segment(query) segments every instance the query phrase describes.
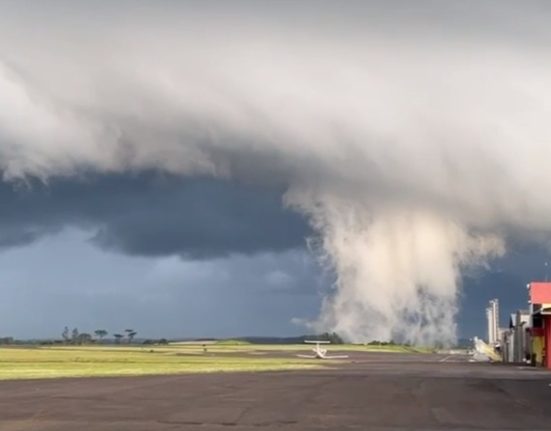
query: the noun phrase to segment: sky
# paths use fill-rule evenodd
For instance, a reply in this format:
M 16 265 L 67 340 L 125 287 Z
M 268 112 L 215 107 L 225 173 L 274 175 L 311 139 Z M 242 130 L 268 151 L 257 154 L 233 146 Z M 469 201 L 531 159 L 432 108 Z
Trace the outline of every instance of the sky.
M 24 338 L 58 338 L 65 326 L 86 331 L 105 328 L 112 334 L 130 327 L 146 338 L 230 337 L 251 335 L 286 336 L 302 334 L 310 330 L 300 322 L 315 319 L 320 310 L 322 299 L 331 289 L 333 278 L 314 257 L 307 247 L 306 238 L 313 235 L 305 219 L 281 208 L 281 196 L 259 195 L 252 189 L 209 180 L 192 181 L 157 176 L 149 173 L 139 178 L 104 177 L 79 181 L 4 187 L 2 225 L 7 226 L 0 258 L 0 282 L 4 299 L 0 303 L 1 334 Z M 466 337 L 483 334 L 485 322 L 484 308 L 490 298 L 499 297 L 502 303 L 502 324 L 507 325 L 507 314 L 526 305 L 526 281 L 545 278 L 545 250 L 521 247 L 506 258 L 496 260 L 489 267 L 465 275 L 460 303 L 459 336 Z M 202 218 L 222 215 L 232 231 L 247 232 L 236 240 L 246 252 L 236 252 L 232 240 L 220 235 L 209 237 L 212 224 Z M 214 208 L 200 210 L 196 220 L 190 219 L 190 207 L 203 208 L 212 204 Z M 240 219 L 234 213 L 244 207 L 252 219 Z M 178 235 L 179 241 L 162 240 L 158 246 L 157 240 L 170 234 Z M 241 244 L 248 237 L 254 245 Z M 265 236 L 265 243 L 259 242 L 258 236 Z M 103 241 L 107 231 L 111 241 Z M 120 227 L 118 220 L 124 221 L 125 229 Z
M 251 335 L 286 336 L 318 331 L 335 331 L 354 342 L 395 339 L 419 344 L 454 343 L 458 338 L 484 334 L 485 303 L 496 296 L 502 301 L 502 323 L 507 324 L 507 314 L 526 305 L 526 282 L 545 278 L 551 243 L 551 179 L 547 174 L 551 151 L 550 5 L 542 1 L 371 1 L 220 1 L 0 2 L 0 335 L 27 338 L 57 337 L 65 325 L 89 332 L 102 327 L 113 333 L 132 327 L 143 337 L 223 337 Z
M 185 261 L 177 257 L 142 258 L 100 251 L 89 242 L 90 232 L 70 229 L 42 239 L 30 246 L 11 250 L 2 254 L 1 263 L 4 300 L 1 306 L 3 333 L 26 338 L 41 338 L 60 337 L 64 326 L 77 327 L 81 332 L 104 328 L 112 334 L 134 327 L 142 338 L 227 337 L 249 335 L 279 336 L 298 333 L 291 320 L 297 316 L 314 317 L 319 304 L 318 279 L 306 254 L 296 251 L 230 257 L 206 261 Z M 18 270 L 21 261 L 26 262 L 26 271 Z

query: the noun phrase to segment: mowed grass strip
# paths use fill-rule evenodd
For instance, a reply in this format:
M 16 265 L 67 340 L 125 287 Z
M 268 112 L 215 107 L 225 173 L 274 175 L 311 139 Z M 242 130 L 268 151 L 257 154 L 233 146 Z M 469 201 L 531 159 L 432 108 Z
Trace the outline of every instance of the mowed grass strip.
M 317 362 L 295 358 L 270 358 L 251 355 L 235 356 L 225 356 L 221 354 L 185 354 L 184 349 L 149 349 L 137 347 L 78 347 L 54 347 L 0 348 L 0 380 L 71 377 L 118 376 L 157 375 L 169 374 L 256 371 L 269 371 L 317 368 L 322 365 Z
M 0 348 L 0 380 L 69 377 L 158 375 L 170 374 L 250 371 L 269 371 L 318 368 L 330 364 L 295 357 L 298 352 L 309 353 L 312 346 L 303 344 L 289 345 L 267 345 L 236 343 L 204 344 L 176 343 L 162 346 L 98 345 L 86 346 L 10 347 Z M 427 353 L 430 349 L 396 345 L 377 346 L 344 344 L 330 346 L 330 351 L 349 352 L 366 352 Z M 283 356 L 274 358 L 268 355 L 279 351 Z
M 204 343 L 209 352 L 217 353 L 228 352 L 264 352 L 268 353 L 274 351 L 287 352 L 309 351 L 314 347 L 310 344 L 255 344 L 231 340 L 226 340 L 213 343 Z M 396 344 L 378 345 L 356 344 L 330 344 L 326 346 L 330 351 L 349 352 L 373 352 L 396 353 L 430 353 L 434 351 L 434 348 L 429 347 L 409 346 Z M 203 345 L 198 343 L 185 342 L 179 343 L 177 342 L 161 347 L 163 349 L 174 350 L 176 349 L 191 354 L 195 352 L 200 354 L 203 350 Z

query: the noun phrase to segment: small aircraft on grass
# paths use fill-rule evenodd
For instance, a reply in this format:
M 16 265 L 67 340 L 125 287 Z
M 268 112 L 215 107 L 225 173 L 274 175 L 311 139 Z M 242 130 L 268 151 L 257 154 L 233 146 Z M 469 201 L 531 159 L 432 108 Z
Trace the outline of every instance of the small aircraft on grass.
M 300 354 L 296 356 L 301 358 L 318 359 L 344 359 L 348 358 L 348 355 L 337 355 L 327 356 L 327 349 L 321 348 L 320 344 L 328 344 L 331 342 L 329 341 L 307 340 L 303 341 L 308 344 L 315 344 L 315 347 L 312 348 L 314 355 L 302 355 Z

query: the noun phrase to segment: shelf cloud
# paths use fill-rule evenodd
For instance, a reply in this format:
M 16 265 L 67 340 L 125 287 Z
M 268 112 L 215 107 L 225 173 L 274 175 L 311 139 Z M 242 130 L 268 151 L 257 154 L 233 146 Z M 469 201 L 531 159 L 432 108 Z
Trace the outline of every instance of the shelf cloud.
M 547 173 L 551 152 L 551 101 L 549 6 L 542 2 L 517 3 L 485 1 L 466 7 L 463 2 L 351 2 L 341 6 L 328 2 L 304 2 L 291 8 L 278 2 L 184 3 L 164 1 L 79 4 L 71 2 L 3 3 L 0 19 L 0 169 L 7 184 L 72 182 L 87 175 L 126 176 L 154 171 L 185 179 L 207 178 L 267 191 L 280 190 L 287 210 L 301 213 L 313 231 L 301 225 L 302 217 L 274 216 L 280 225 L 269 235 L 264 214 L 252 201 L 265 208 L 274 201 L 256 192 L 225 221 L 216 217 L 226 192 L 211 191 L 212 205 L 203 212 L 213 216 L 197 222 L 209 225 L 224 252 L 262 249 L 254 240 L 289 249 L 305 236 L 321 263 L 335 273 L 335 289 L 326 299 L 316 327 L 336 330 L 352 341 L 394 338 L 416 343 L 453 342 L 460 273 L 504 254 L 511 235 L 539 243 L 548 241 L 551 222 L 550 177 Z M 142 221 L 138 213 L 108 222 L 95 239 L 100 245 L 128 252 L 180 253 L 180 246 L 171 246 L 174 236 L 161 229 L 140 237 Z M 185 211 L 170 213 L 170 209 L 150 216 L 181 223 L 181 242 L 195 244 L 190 256 L 200 257 L 204 235 L 194 235 Z M 28 227 L 18 236 L 2 238 L 4 244 L 31 240 L 35 232 Z M 236 221 L 251 218 L 253 236 Z

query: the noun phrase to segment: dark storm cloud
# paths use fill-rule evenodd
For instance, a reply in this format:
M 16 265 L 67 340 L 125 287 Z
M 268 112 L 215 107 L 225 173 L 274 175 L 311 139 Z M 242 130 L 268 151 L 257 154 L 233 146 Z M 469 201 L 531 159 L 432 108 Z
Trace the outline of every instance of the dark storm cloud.
M 118 250 L 128 254 L 149 256 L 177 254 L 190 258 L 205 258 L 236 253 L 250 254 L 262 251 L 280 251 L 303 246 L 305 237 L 309 232 L 306 222 L 300 215 L 281 207 L 281 190 L 270 188 L 260 188 L 219 180 L 177 177 L 152 173 L 141 174 L 93 175 L 78 179 L 54 178 L 47 184 L 31 180 L 24 184 L 0 183 L 0 198 L 2 209 L 0 216 L 0 247 L 28 243 L 45 234 L 69 225 L 95 229 L 97 233 L 91 239 L 101 247 Z
M 551 159 L 549 27 L 551 8 L 544 2 L 448 1 L 299 2 L 40 2 L 6 2 L 0 14 L 0 168 L 6 181 L 35 176 L 50 182 L 49 188 L 31 187 L 29 197 L 22 191 L 6 200 L 5 245 L 21 243 L 69 224 L 93 228 L 95 243 L 129 253 L 153 255 L 169 253 L 200 257 L 295 247 L 307 231 L 301 218 L 277 209 L 283 189 L 285 203 L 308 217 L 321 238 L 320 247 L 328 267 L 336 272 L 335 290 L 324 303 L 319 326 L 340 332 L 354 341 L 391 338 L 395 332 L 416 343 L 453 340 L 459 268 L 476 266 L 506 252 L 506 229 L 522 227 L 529 231 L 550 231 L 551 201 L 543 198 L 551 187 L 547 161 Z M 79 180 L 83 169 L 95 172 L 163 171 L 182 177 L 214 177 L 263 186 L 272 191 L 198 179 L 172 187 L 137 178 L 131 186 L 119 177 L 92 180 L 93 186 Z M 415 326 L 402 316 L 411 314 L 432 319 L 424 328 Z M 285 280 L 285 276 L 275 272 L 271 281 Z M 54 179 L 73 176 L 75 184 Z
M 461 335 L 467 337 L 485 335 L 486 325 L 485 309 L 490 299 L 498 298 L 500 302 L 500 327 L 508 327 L 510 314 L 522 309 L 528 309 L 528 293 L 526 286 L 529 282 L 548 280 L 551 275 L 550 268 L 544 264 L 551 261 L 551 254 L 549 249 L 544 246 L 529 245 L 512 239 L 509 254 L 495 261 L 490 269 L 463 276 L 463 284 L 464 288 L 461 297 L 461 311 L 459 317 Z
M 305 329 L 290 323 L 293 317 L 314 317 L 319 307 L 321 283 L 320 272 L 315 263 L 302 249 L 276 253 L 262 253 L 249 256 L 239 255 L 207 260 L 183 260 L 176 256 L 155 258 L 145 257 L 132 257 L 122 254 L 106 253 L 86 240 L 89 234 L 77 229 L 65 229 L 58 234 L 45 237 L 26 247 L 11 248 L 0 254 L 0 287 L 2 294 L 0 305 L 0 336 L 59 338 L 64 326 L 77 327 L 82 332 L 90 332 L 101 327 L 112 333 L 131 327 L 138 331 L 141 338 L 259 335 L 291 335 L 300 333 Z
M 0 227 L 0 248 L 7 248 L 17 246 L 25 245 L 30 243 L 36 240 L 41 234 L 22 226 L 14 228 L 12 225 L 7 227 Z

